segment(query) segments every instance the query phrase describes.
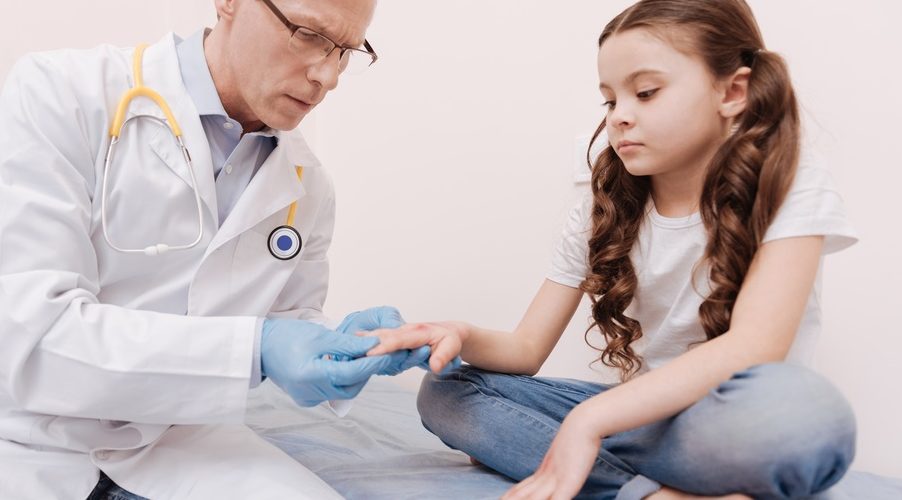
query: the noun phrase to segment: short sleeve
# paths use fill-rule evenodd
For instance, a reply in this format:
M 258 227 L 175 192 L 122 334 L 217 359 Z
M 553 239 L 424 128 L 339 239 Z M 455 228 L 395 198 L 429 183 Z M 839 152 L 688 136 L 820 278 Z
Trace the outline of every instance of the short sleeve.
M 845 249 L 858 241 L 857 235 L 847 218 L 842 198 L 835 188 L 831 175 L 818 159 L 803 149 L 796 175 L 789 193 L 763 238 L 762 243 L 785 238 L 820 235 L 825 237 L 823 250 L 824 254 L 832 253 Z
M 575 205 L 569 212 L 567 220 L 564 225 L 560 239 L 552 252 L 550 271 L 546 278 L 562 285 L 578 288 L 587 276 L 588 270 L 588 242 L 591 231 L 591 222 L 590 218 L 592 203 L 591 192 L 587 192 Z

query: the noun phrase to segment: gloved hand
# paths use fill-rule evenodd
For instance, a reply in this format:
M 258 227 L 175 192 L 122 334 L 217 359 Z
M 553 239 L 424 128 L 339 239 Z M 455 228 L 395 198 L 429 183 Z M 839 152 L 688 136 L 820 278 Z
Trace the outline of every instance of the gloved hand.
M 391 362 L 382 370 L 377 374 L 392 376 L 399 374 L 411 368 L 428 366 L 428 361 L 432 349 L 428 346 L 423 346 L 414 350 L 403 349 L 386 354 L 391 358 Z
M 355 334 L 360 331 L 370 331 L 383 328 L 392 329 L 402 326 L 404 322 L 399 312 L 396 308 L 388 306 L 380 306 L 348 314 L 335 330 L 343 334 Z M 341 361 L 346 361 L 351 359 L 345 356 L 336 356 L 334 359 Z
M 462 362 L 460 354 L 464 342 L 469 335 L 470 326 L 465 323 L 451 321 L 414 324 L 408 324 L 395 329 L 387 329 L 368 332 L 364 336 L 377 336 L 381 339 L 380 345 L 368 352 L 369 355 L 384 355 L 402 351 L 406 349 L 420 349 L 425 346 L 430 346 L 433 350 L 434 356 L 430 355 L 427 362 L 419 366 L 426 370 L 431 370 L 438 374 L 445 374 L 460 367 Z
M 351 399 L 357 395 L 372 375 L 389 371 L 389 367 L 402 366 L 398 356 L 393 357 L 389 355 L 361 357 L 380 342 L 378 338 L 352 335 L 340 335 L 320 325 L 308 321 L 289 319 L 266 319 L 263 324 L 261 340 L 261 371 L 289 395 L 299 406 L 314 406 L 326 400 Z M 325 355 L 346 356 L 349 360 L 324 359 Z
M 459 369 L 462 363 L 462 360 L 460 356 L 456 356 L 444 366 L 438 374 L 439 375 L 444 375 L 449 373 L 454 370 Z M 425 370 L 430 371 L 429 360 L 427 359 L 423 366 L 420 366 Z
M 402 349 L 388 354 L 392 359 L 392 363 L 385 369 L 377 374 L 379 375 L 396 375 L 413 367 L 418 367 L 430 372 L 429 362 L 432 350 L 430 346 L 425 345 L 413 350 Z M 462 362 L 460 357 L 456 356 L 443 367 L 439 375 L 444 375 L 460 367 Z
M 404 322 L 399 311 L 396 308 L 388 306 L 382 306 L 355 312 L 348 314 L 336 329 L 340 333 L 348 333 L 353 334 L 359 331 L 370 331 L 378 329 L 393 329 L 402 326 Z
M 381 329 L 394 329 L 403 326 L 405 322 L 396 308 L 388 306 L 382 306 L 355 312 L 346 316 L 340 325 L 336 328 L 337 332 L 354 334 L 363 331 L 371 331 Z M 423 346 L 412 351 L 407 349 L 399 350 L 388 354 L 392 359 L 392 363 L 378 375 L 396 375 L 416 366 L 428 371 L 430 369 L 428 364 L 432 349 L 428 346 Z M 445 373 L 460 366 L 461 360 L 457 356 L 452 362 L 448 363 L 441 373 Z M 344 357 L 337 357 L 338 360 L 345 361 L 350 358 Z

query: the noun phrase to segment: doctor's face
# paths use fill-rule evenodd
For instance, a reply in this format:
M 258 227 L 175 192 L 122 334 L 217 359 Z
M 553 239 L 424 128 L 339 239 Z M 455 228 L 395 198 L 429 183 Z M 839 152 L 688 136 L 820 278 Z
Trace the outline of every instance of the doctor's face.
M 229 22 L 228 48 L 225 55 L 235 83 L 233 99 L 246 117 L 232 116 L 244 124 L 248 121 L 261 123 L 278 130 L 291 130 L 337 85 L 340 74 L 340 49 L 336 48 L 325 58 L 315 51 L 299 47 L 297 40 L 290 42 L 293 33 L 263 0 L 230 0 L 235 9 Z M 339 46 L 350 47 L 362 47 L 366 30 L 371 22 L 376 0 L 271 0 L 272 5 L 293 24 L 302 26 L 321 34 Z

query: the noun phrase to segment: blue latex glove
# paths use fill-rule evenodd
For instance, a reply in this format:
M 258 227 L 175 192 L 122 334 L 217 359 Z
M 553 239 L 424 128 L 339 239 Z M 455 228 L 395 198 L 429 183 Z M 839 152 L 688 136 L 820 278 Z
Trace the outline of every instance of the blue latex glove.
M 342 322 L 335 330 L 341 333 L 354 334 L 360 331 L 370 331 L 378 329 L 391 329 L 401 327 L 405 322 L 396 308 L 388 306 L 382 306 L 355 312 L 346 316 Z M 396 375 L 411 368 L 416 366 L 428 371 L 430 369 L 428 363 L 431 350 L 429 346 L 423 346 L 415 350 L 401 350 L 390 354 L 392 362 L 380 375 Z M 441 373 L 444 374 L 460 366 L 461 359 L 457 357 L 448 363 Z M 338 356 L 338 360 L 345 361 L 350 358 Z
M 401 327 L 404 323 L 399 311 L 396 308 L 388 306 L 380 306 L 371 308 L 361 311 L 354 312 L 347 315 L 335 330 L 343 334 L 355 334 L 360 331 L 370 331 L 383 328 L 391 329 Z M 351 358 L 344 356 L 338 356 L 334 359 L 341 361 L 347 361 Z
M 263 324 L 261 339 L 261 368 L 263 375 L 270 378 L 300 406 L 314 406 L 326 400 L 351 399 L 357 395 L 372 375 L 386 371 L 399 361 L 388 355 L 364 357 L 367 351 L 379 344 L 377 337 L 359 337 L 355 335 L 340 335 L 320 325 L 306 321 L 290 319 L 266 319 Z M 323 358 L 327 355 L 348 357 L 349 361 L 341 361 Z
M 348 333 L 353 334 L 359 331 L 370 331 L 378 329 L 393 329 L 402 326 L 404 322 L 399 311 L 396 308 L 388 306 L 382 306 L 366 309 L 366 310 L 354 312 L 346 316 L 336 330 L 341 333 Z
M 428 366 L 428 359 L 431 354 L 431 350 L 429 346 L 423 346 L 414 350 L 403 349 L 388 354 L 392 361 L 382 370 L 377 375 L 385 375 L 394 376 L 414 367 L 419 367 Z
M 381 370 L 377 375 L 388 375 L 393 376 L 403 372 L 414 367 L 418 367 L 430 372 L 429 361 L 431 354 L 431 349 L 429 345 L 425 345 L 413 350 L 402 349 L 388 354 L 392 361 L 388 365 L 385 369 Z M 444 375 L 461 366 L 461 358 L 458 356 L 445 365 L 439 375 Z
M 447 374 L 456 369 L 460 368 L 462 361 L 460 356 L 456 356 L 456 357 L 447 363 L 444 368 L 440 371 L 439 375 L 443 375 Z M 423 368 L 428 371 L 431 369 L 428 365 L 428 357 L 426 363 Z

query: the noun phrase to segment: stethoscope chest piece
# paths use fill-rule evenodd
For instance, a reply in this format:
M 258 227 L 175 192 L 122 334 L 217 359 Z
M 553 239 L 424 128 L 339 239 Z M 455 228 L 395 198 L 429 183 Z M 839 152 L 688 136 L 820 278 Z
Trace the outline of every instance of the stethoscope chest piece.
M 268 241 L 268 247 L 271 254 L 276 258 L 282 260 L 288 260 L 292 259 L 298 255 L 302 247 L 302 240 L 300 234 L 294 227 L 287 225 L 283 225 L 274 229 L 270 234 Z

